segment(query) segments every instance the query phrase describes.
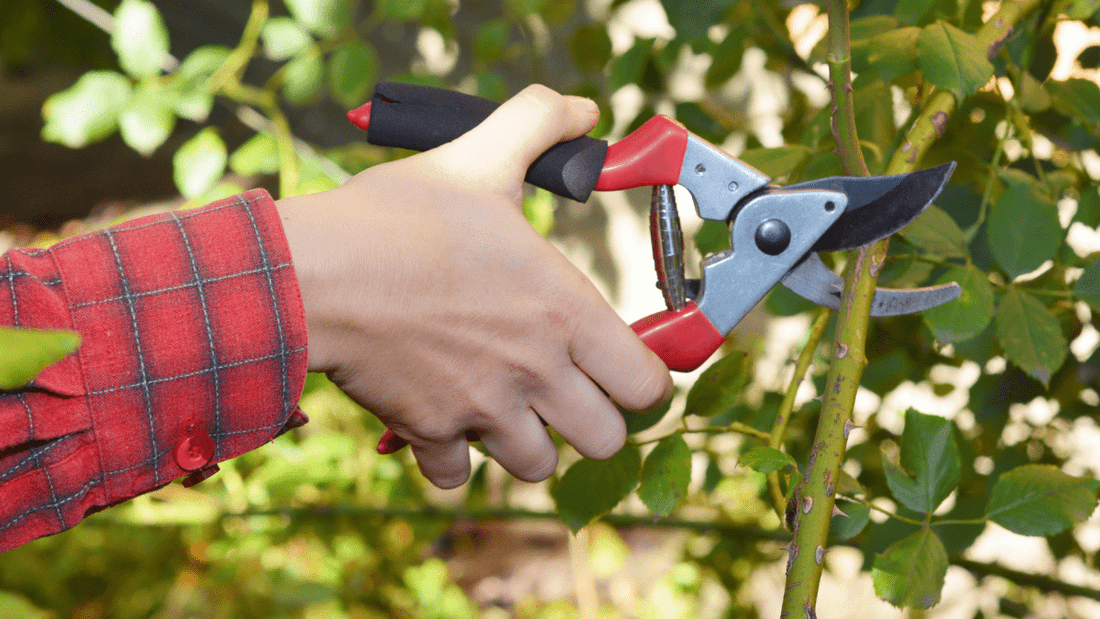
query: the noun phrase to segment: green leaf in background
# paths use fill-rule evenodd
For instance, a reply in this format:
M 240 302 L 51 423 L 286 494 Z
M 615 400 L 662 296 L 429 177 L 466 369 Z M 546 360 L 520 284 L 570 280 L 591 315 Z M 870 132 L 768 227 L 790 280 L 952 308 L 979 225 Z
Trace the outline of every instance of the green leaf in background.
M 210 113 L 214 101 L 213 94 L 204 87 L 205 83 L 229 58 L 231 50 L 222 46 L 209 45 L 197 48 L 184 59 L 175 75 L 178 80 L 177 87 L 179 92 L 174 105 L 175 112 L 181 117 L 197 122 L 204 122 Z
M 767 175 L 776 178 L 786 177 L 809 159 L 814 151 L 809 147 L 801 145 L 793 144 L 774 148 L 766 148 L 750 149 L 743 152 L 739 158 L 746 163 Z
M 315 46 L 311 46 L 299 54 L 284 67 L 283 85 L 282 90 L 283 96 L 291 103 L 297 105 L 304 105 L 310 103 L 317 95 L 324 78 L 324 66 L 322 56 Z
M 898 607 L 929 608 L 939 602 L 948 565 L 948 557 L 942 542 L 931 529 L 923 529 L 893 544 L 875 558 L 872 571 L 875 592 L 880 598 Z
M 844 515 L 835 514 L 830 524 L 829 539 L 842 541 L 852 539 L 862 531 L 870 521 L 870 509 L 862 504 L 839 502 L 835 505 Z
M 713 61 L 705 74 L 704 83 L 707 88 L 717 88 L 732 78 L 739 72 L 742 66 L 745 50 L 750 40 L 749 37 L 752 26 L 746 21 L 733 26 L 721 43 L 712 52 Z
M 1098 11 L 1100 11 L 1100 0 L 1072 0 L 1065 9 L 1066 16 L 1075 20 L 1084 20 L 1090 18 Z
M 109 71 L 92 71 L 84 74 L 71 88 L 49 97 L 42 108 L 46 123 L 42 131 L 42 138 L 47 141 L 59 143 L 72 148 L 79 148 L 107 137 L 116 129 L 119 117 L 129 98 L 131 91 L 130 82 L 121 74 Z
M 1073 290 L 1073 294 L 1096 308 L 1100 308 L 1100 259 L 1095 259 L 1085 268 L 1082 274 L 1075 284 Z
M 1057 320 L 1040 301 L 1031 295 L 1015 287 L 1009 287 L 998 307 L 995 319 L 996 334 L 1008 360 L 1045 385 L 1049 384 L 1051 377 L 1063 364 L 1067 353 L 1067 343 Z
M 664 9 L 670 25 L 676 30 L 677 37 L 686 41 L 690 41 L 706 35 L 711 25 L 718 23 L 728 8 L 733 4 L 733 0 L 661 0 L 661 4 Z
M 128 103 L 119 115 L 119 129 L 121 137 L 131 148 L 145 156 L 151 155 L 170 135 L 175 125 L 174 107 L 176 100 L 175 93 L 155 83 L 142 82 L 133 92 Z
M 479 27 L 475 36 L 474 45 L 474 58 L 482 65 L 487 65 L 497 61 L 502 57 L 511 31 L 511 25 L 506 19 L 496 19 L 487 22 Z
M 411 21 L 420 18 L 423 14 L 427 5 L 427 0 L 380 0 L 376 3 L 379 10 L 387 19 L 395 21 Z
M 377 78 L 378 68 L 378 58 L 375 49 L 365 42 L 357 40 L 340 47 L 329 59 L 328 83 L 330 91 L 334 99 L 345 108 L 356 108 L 369 99 L 369 94 Z
M 686 498 L 691 475 L 692 452 L 680 434 L 676 433 L 661 439 L 646 458 L 641 470 L 638 495 L 655 516 L 664 517 L 672 513 Z
M 136 79 L 140 79 L 158 75 L 169 52 L 169 37 L 167 29 L 156 7 L 146 0 L 122 0 L 114 14 L 115 25 L 111 35 L 111 45 L 118 56 L 119 63 L 125 72 Z
M 689 391 L 685 407 L 685 414 L 704 416 L 711 416 L 725 412 L 734 406 L 750 377 L 749 365 L 750 361 L 744 352 L 733 352 L 715 362 L 705 370 Z
M 206 127 L 177 150 L 173 157 L 174 169 L 173 176 L 177 187 L 185 198 L 197 197 L 213 187 L 223 175 L 228 158 L 226 146 L 214 127 Z
M 56 616 L 52 612 L 39 608 L 24 597 L 17 594 L 4 591 L 0 591 L 0 619 L 52 619 Z
M 541 236 L 548 236 L 553 229 L 555 220 L 554 213 L 554 198 L 552 193 L 544 189 L 537 188 L 534 192 L 524 197 L 522 203 L 523 215 Z
M 635 42 L 633 46 L 621 55 L 614 59 L 611 67 L 609 81 L 610 88 L 614 91 L 628 84 L 635 84 L 640 81 L 653 48 L 656 39 L 642 39 Z
M 793 458 L 788 454 L 777 449 L 766 447 L 757 447 L 747 450 L 739 459 L 739 464 L 750 468 L 755 471 L 766 474 L 789 468 L 793 470 L 797 466 Z
M 1088 227 L 1096 228 L 1100 223 L 1100 193 L 1096 187 L 1091 187 L 1084 190 L 1078 202 L 1078 205 L 1072 221 L 1079 222 Z
M 625 421 L 628 434 L 635 434 L 648 429 L 656 425 L 661 421 L 671 408 L 671 400 L 651 412 L 639 413 L 620 409 Z
M 636 447 L 628 444 L 613 457 L 602 461 L 583 459 L 572 465 L 553 488 L 552 494 L 559 517 L 572 531 L 576 532 L 600 516 L 610 511 L 637 486 L 641 464 L 640 455 Z
M 967 256 L 967 243 L 965 235 L 953 218 L 944 210 L 934 205 L 930 205 L 923 213 L 901 230 L 899 234 L 916 247 L 927 253 L 938 255 L 947 258 L 963 258 Z
M 1096 508 L 1100 481 L 1093 479 L 1073 477 L 1050 465 L 1028 464 L 1010 470 L 999 477 L 993 487 L 987 509 L 987 517 L 994 522 L 1017 534 L 1033 536 L 1047 536 L 1059 534 L 1074 525 L 1088 519 Z
M 955 267 L 941 276 L 935 281 L 936 285 L 952 282 L 958 283 L 962 290 L 960 296 L 954 300 L 944 304 L 924 311 L 920 314 L 937 339 L 944 344 L 968 340 L 982 332 L 993 320 L 994 292 L 985 272 L 972 265 L 962 267 Z
M 888 484 L 893 495 L 908 508 L 921 513 L 931 513 L 958 485 L 961 473 L 960 458 L 951 422 L 941 417 L 923 414 L 911 408 L 906 412 L 904 429 L 901 439 L 901 462 L 904 472 L 884 458 Z
M 591 73 L 599 71 L 611 60 L 612 44 L 606 28 L 593 25 L 585 25 L 577 29 L 571 38 L 569 46 L 571 55 L 575 64 L 580 70 Z
M 1100 86 L 1091 80 L 1080 78 L 1071 78 L 1064 81 L 1050 80 L 1045 83 L 1045 88 L 1050 94 L 1053 106 L 1060 112 L 1071 118 L 1083 121 L 1090 124 L 1100 122 Z
M 285 0 L 285 4 L 295 19 L 308 30 L 322 36 L 331 36 L 337 33 L 350 22 L 351 14 L 351 7 L 346 0 Z
M 1057 206 L 1053 200 L 1044 194 L 1037 180 L 1023 173 L 1011 171 L 1001 175 L 1007 186 L 992 208 L 988 218 L 987 235 L 992 253 L 1001 266 L 1011 278 L 1033 271 L 1055 255 L 1066 234 L 1059 223 Z
M 12 390 L 27 384 L 43 370 L 71 354 L 79 347 L 81 340 L 79 334 L 70 331 L 56 330 L 27 329 L 0 327 L 0 390 Z
M 280 61 L 286 60 L 298 54 L 312 43 L 312 39 L 308 32 L 295 20 L 288 17 L 272 17 L 267 20 L 262 29 L 261 35 L 264 45 L 264 50 L 267 57 L 273 60 Z
M 279 170 L 280 164 L 277 142 L 273 135 L 265 133 L 259 133 L 240 146 L 229 158 L 229 166 L 234 173 L 244 176 L 249 176 L 257 174 L 273 174 Z
M 917 51 L 916 41 L 922 29 L 915 27 L 904 27 L 879 34 L 872 39 L 867 47 L 866 62 L 869 70 L 879 74 L 885 82 L 889 82 L 897 78 L 911 73 L 917 69 Z
M 993 75 L 993 65 L 987 60 L 985 52 L 974 35 L 963 31 L 943 21 L 938 21 L 924 28 L 917 38 L 917 49 L 919 65 L 926 78 L 936 86 L 954 92 L 958 98 L 968 97 L 976 93 Z

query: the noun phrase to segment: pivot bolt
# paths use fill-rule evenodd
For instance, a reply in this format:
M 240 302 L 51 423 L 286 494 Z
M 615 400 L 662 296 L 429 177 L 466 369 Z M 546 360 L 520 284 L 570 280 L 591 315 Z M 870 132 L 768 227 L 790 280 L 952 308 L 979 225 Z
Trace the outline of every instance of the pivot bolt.
M 783 221 L 776 219 L 771 219 L 762 223 L 757 229 L 755 233 L 755 241 L 759 249 L 766 254 L 774 256 L 780 254 L 790 245 L 791 235 L 789 228 Z

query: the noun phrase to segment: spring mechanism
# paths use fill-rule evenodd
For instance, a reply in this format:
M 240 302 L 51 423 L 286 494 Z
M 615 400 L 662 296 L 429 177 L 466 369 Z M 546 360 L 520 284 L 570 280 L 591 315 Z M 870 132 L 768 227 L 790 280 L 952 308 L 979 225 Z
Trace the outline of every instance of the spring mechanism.
M 653 189 L 651 202 L 650 221 L 651 237 L 658 287 L 662 292 L 667 308 L 673 311 L 681 310 L 686 303 L 687 293 L 685 280 L 683 236 L 672 185 L 655 185 Z

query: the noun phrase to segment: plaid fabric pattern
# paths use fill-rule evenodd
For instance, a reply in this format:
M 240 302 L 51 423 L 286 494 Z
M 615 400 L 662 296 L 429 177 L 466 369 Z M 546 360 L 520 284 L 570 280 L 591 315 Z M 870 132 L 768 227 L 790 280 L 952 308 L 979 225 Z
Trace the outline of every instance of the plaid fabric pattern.
M 159 487 L 187 474 L 194 483 L 216 472 L 216 463 L 262 445 L 287 429 L 306 422 L 296 405 L 306 376 L 306 328 L 299 290 L 274 202 L 265 191 L 256 190 L 194 210 L 155 215 L 64 241 L 47 250 L 12 250 L 0 258 L 0 325 L 75 330 L 84 338 L 78 352 L 41 373 L 29 386 L 0 396 L 0 551 L 70 528 L 88 514 Z

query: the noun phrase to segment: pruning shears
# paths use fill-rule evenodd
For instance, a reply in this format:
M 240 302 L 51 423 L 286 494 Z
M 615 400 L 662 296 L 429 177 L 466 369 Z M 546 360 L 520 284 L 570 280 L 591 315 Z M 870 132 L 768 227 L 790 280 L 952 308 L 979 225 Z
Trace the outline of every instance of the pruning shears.
M 559 144 L 544 153 L 527 171 L 526 182 L 583 203 L 593 190 L 606 191 L 652 186 L 651 234 L 658 285 L 665 299 L 666 309 L 635 322 L 631 327 L 671 370 L 685 372 L 698 368 L 722 345 L 727 335 L 778 282 L 815 304 L 838 309 L 843 280 L 824 265 L 817 253 L 852 249 L 886 238 L 911 222 L 939 195 L 955 168 L 954 163 L 892 176 L 822 178 L 781 187 L 771 184 L 768 176 L 695 135 L 669 117 L 656 116 L 615 144 L 585 136 Z M 424 151 L 451 141 L 479 124 L 499 105 L 493 101 L 434 87 L 382 82 L 377 85 L 371 101 L 347 114 L 350 121 L 367 132 L 367 143 Z M 702 259 L 700 280 L 685 279 L 682 232 L 672 187 L 677 184 L 689 190 L 700 218 L 729 224 L 732 249 Z M 913 289 L 876 289 L 871 312 L 875 317 L 916 313 L 952 300 L 962 292 L 956 283 Z M 379 451 L 387 454 L 404 442 L 388 431 L 379 445 Z

